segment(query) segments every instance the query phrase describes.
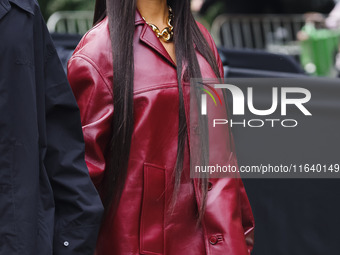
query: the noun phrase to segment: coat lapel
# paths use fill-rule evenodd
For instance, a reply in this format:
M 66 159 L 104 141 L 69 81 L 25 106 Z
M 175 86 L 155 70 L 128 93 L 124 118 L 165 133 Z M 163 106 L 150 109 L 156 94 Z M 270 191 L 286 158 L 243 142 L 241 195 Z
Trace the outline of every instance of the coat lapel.
M 10 11 L 11 7 L 11 6 L 8 0 L 0 0 L 0 20 Z
M 166 50 L 163 45 L 154 33 L 153 31 L 148 24 L 146 24 L 138 10 L 136 10 L 135 21 L 135 25 L 143 24 L 143 28 L 142 31 L 140 35 L 140 40 L 146 44 L 161 55 L 163 57 L 174 67 L 176 67 L 176 65 Z
M 29 1 L 11 0 L 0 0 L 0 21 L 11 9 L 11 3 L 12 3 L 24 10 L 32 14 L 33 16 L 35 13 L 35 1 Z
M 14 0 L 9 0 L 11 2 L 24 10 L 32 14 L 33 15 L 35 15 L 35 9 L 37 6 L 36 2 L 34 1 L 30 1 Z M 9 1 L 7 0 L 5 0 L 7 1 Z

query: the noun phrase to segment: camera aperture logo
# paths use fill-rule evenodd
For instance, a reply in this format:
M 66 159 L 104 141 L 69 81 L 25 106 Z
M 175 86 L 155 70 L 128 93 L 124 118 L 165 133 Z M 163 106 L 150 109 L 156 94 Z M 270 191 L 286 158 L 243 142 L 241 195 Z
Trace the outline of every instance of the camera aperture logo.
M 205 83 L 201 82 L 198 83 L 208 88 L 206 89 L 198 87 L 200 89 L 206 93 L 201 95 L 201 102 L 202 100 L 201 107 L 201 113 L 202 115 L 206 115 L 207 113 L 207 94 L 210 96 L 214 102 L 215 106 L 217 106 L 217 103 L 214 97 L 211 92 L 210 93 L 207 89 L 209 89 L 213 92 L 218 99 L 221 105 L 222 106 L 223 106 L 221 98 L 218 94 L 215 88 Z
M 311 100 L 311 93 L 308 89 L 300 87 L 272 87 L 271 100 L 271 104 L 270 108 L 264 109 L 257 109 L 254 105 L 254 87 L 247 87 L 245 96 L 242 90 L 238 86 L 231 84 L 217 84 L 198 82 L 204 87 L 199 89 L 203 91 L 201 95 L 201 115 L 207 115 L 208 111 L 207 102 L 207 94 L 214 102 L 215 106 L 218 106 L 215 96 L 217 98 L 221 106 L 223 106 L 222 100 L 217 91 L 217 89 L 223 89 L 228 91 L 231 93 L 233 104 L 232 116 L 244 116 L 246 111 L 246 107 L 249 112 L 254 115 L 260 117 L 249 119 L 237 120 L 237 121 L 229 117 L 229 119 L 213 119 L 213 127 L 220 125 L 225 125 L 229 124 L 231 127 L 236 126 L 255 128 L 260 128 L 266 126 L 275 127 L 280 126 L 286 128 L 293 128 L 298 126 L 298 122 L 296 119 L 288 118 L 287 107 L 290 105 L 297 108 L 304 116 L 312 116 L 312 113 L 306 108 L 305 104 Z M 270 117 L 279 110 L 281 118 L 276 118 Z M 290 98 L 291 94 L 299 95 L 299 98 Z M 280 105 L 279 102 L 279 91 L 280 93 Z

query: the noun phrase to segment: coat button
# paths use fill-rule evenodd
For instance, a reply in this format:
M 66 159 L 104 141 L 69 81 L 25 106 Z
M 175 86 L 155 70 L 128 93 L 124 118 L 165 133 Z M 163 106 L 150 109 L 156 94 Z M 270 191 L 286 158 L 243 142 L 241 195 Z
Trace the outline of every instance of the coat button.
M 208 191 L 212 190 L 213 185 L 210 181 L 208 184 Z
M 211 236 L 209 239 L 210 244 L 214 245 L 217 244 L 218 240 L 217 236 L 213 235 L 215 236 Z
M 68 247 L 69 246 L 69 242 L 67 241 L 66 241 L 63 243 L 65 247 Z

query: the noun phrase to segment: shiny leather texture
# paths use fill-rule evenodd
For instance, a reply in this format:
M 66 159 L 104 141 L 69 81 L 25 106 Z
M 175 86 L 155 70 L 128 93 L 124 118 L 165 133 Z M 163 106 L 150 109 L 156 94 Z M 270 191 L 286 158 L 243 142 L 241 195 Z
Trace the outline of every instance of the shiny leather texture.
M 171 210 L 171 201 L 173 189 L 173 170 L 176 160 L 178 125 L 178 88 L 176 74 L 176 66 L 159 40 L 137 11 L 135 20 L 134 47 L 135 72 L 134 77 L 134 117 L 135 125 L 132 140 L 127 178 L 117 212 L 112 221 L 104 220 L 97 244 L 96 255 L 143 254 L 192 255 L 208 254 L 249 255 L 253 246 L 254 219 L 244 187 L 240 179 L 224 178 L 210 180 L 206 211 L 201 225 L 197 226 L 198 205 L 200 204 L 198 184 L 197 179 L 191 179 L 189 172 L 189 145 L 186 146 L 183 175 L 176 205 Z M 92 179 L 96 186 L 100 186 L 107 166 L 112 117 L 114 112 L 113 105 L 112 80 L 113 73 L 111 48 L 107 17 L 85 35 L 79 44 L 68 64 L 68 77 L 80 109 L 86 148 L 86 160 Z M 218 62 L 221 75 L 223 75 L 223 67 L 214 43 L 209 33 L 202 25 L 198 24 L 212 49 Z M 203 78 L 215 78 L 214 73 L 205 59 L 197 52 Z M 187 87 L 183 96 L 187 107 L 190 98 Z M 189 81 L 183 78 L 183 86 L 188 85 Z M 123 68 L 117 72 L 124 72 Z

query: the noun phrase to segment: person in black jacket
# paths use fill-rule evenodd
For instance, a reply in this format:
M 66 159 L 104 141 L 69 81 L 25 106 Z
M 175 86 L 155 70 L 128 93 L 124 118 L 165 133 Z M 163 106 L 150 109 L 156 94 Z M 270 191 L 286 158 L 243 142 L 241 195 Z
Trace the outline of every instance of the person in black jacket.
M 103 209 L 100 199 L 90 179 L 84 159 L 84 144 L 78 107 L 61 65 L 37 4 L 34 0 L 0 0 L 0 255 L 93 255 Z

